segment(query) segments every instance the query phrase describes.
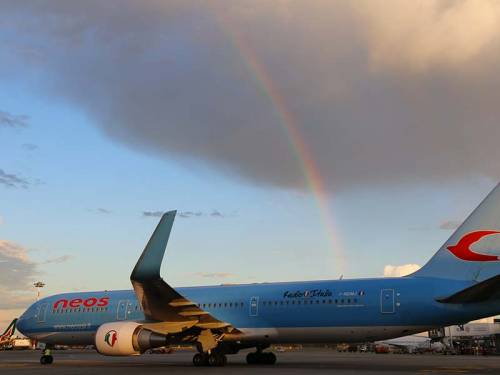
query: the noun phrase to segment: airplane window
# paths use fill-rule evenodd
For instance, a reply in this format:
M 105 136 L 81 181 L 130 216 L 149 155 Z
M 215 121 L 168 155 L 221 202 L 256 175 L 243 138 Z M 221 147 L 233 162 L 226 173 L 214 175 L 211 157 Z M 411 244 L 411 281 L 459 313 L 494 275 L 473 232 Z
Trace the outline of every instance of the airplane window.
M 336 305 L 338 302 L 338 300 L 336 298 L 334 302 L 335 302 Z
M 347 299 L 347 303 L 350 303 L 352 301 L 349 299 Z
M 326 302 L 326 300 L 323 300 L 322 303 L 325 304 Z
M 287 306 L 289 303 L 288 299 L 286 302 Z
M 343 304 L 344 303 L 344 299 L 341 299 L 340 303 Z
M 329 304 L 332 304 L 332 300 L 330 298 L 328 301 Z
M 285 303 L 282 301 L 280 301 L 280 304 L 283 305 Z
M 229 303 L 229 307 L 232 307 L 232 303 Z
M 321 302 L 318 300 L 316 300 L 316 304 L 319 304 Z
M 224 303 L 224 307 L 227 307 L 227 303 Z
M 278 305 L 278 301 L 275 301 L 274 305 L 275 304 L 276 307 Z

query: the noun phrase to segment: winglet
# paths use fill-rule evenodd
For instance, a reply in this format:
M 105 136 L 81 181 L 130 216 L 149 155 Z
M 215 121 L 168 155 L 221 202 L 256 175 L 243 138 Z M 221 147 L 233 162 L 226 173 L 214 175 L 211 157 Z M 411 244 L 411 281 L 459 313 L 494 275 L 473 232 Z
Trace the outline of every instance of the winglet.
M 142 281 L 160 278 L 160 270 L 162 261 L 166 248 L 176 213 L 176 211 L 167 211 L 162 217 L 134 268 L 130 277 L 131 281 Z

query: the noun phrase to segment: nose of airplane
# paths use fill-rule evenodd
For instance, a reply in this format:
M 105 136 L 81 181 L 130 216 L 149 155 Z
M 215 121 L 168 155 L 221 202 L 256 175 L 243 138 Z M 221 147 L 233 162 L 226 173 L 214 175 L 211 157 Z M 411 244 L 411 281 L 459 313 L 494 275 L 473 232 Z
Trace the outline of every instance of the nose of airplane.
M 23 335 L 28 336 L 27 334 L 29 330 L 30 312 L 31 308 L 27 310 L 18 318 L 16 325 L 16 329 L 23 334 Z
M 23 334 L 25 334 L 24 333 L 26 329 L 26 319 L 25 315 L 26 313 L 25 311 L 18 319 L 16 325 L 16 329 Z

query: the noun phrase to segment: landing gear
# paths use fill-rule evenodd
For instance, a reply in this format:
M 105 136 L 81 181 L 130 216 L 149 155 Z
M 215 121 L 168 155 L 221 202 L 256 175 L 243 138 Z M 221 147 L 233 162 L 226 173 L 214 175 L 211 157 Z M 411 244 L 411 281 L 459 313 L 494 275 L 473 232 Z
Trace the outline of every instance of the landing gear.
M 247 364 L 265 364 L 272 365 L 276 363 L 276 358 L 275 354 L 271 352 L 266 352 L 259 351 L 255 352 L 252 352 L 248 354 L 246 358 Z
M 197 353 L 193 358 L 193 362 L 194 366 L 200 366 L 221 367 L 227 365 L 227 357 L 221 353 L 213 352 L 209 354 L 207 353 Z
M 202 353 L 196 353 L 193 358 L 193 362 L 194 366 L 198 367 L 199 366 L 204 366 L 208 365 L 208 357 L 206 354 Z
M 53 357 L 51 354 L 51 349 L 46 347 L 43 351 L 40 360 L 40 364 L 45 365 L 54 363 L 53 362 Z

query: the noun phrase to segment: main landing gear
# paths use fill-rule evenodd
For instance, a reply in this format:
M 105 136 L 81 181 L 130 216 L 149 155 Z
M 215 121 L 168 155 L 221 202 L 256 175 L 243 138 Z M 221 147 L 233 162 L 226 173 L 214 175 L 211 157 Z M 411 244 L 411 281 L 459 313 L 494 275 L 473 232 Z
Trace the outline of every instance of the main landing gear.
M 200 366 L 221 367 L 227 365 L 227 357 L 222 353 L 213 352 L 209 354 L 207 353 L 197 353 L 193 358 L 193 362 L 194 366 Z
M 48 347 L 46 347 L 43 351 L 40 360 L 40 364 L 44 365 L 48 365 L 53 363 L 53 357 L 51 354 L 51 349 Z
M 252 352 L 248 354 L 246 358 L 247 364 L 253 365 L 256 364 L 265 364 L 272 365 L 276 363 L 276 358 L 275 354 L 271 352 L 266 352 L 259 351 L 255 352 Z

